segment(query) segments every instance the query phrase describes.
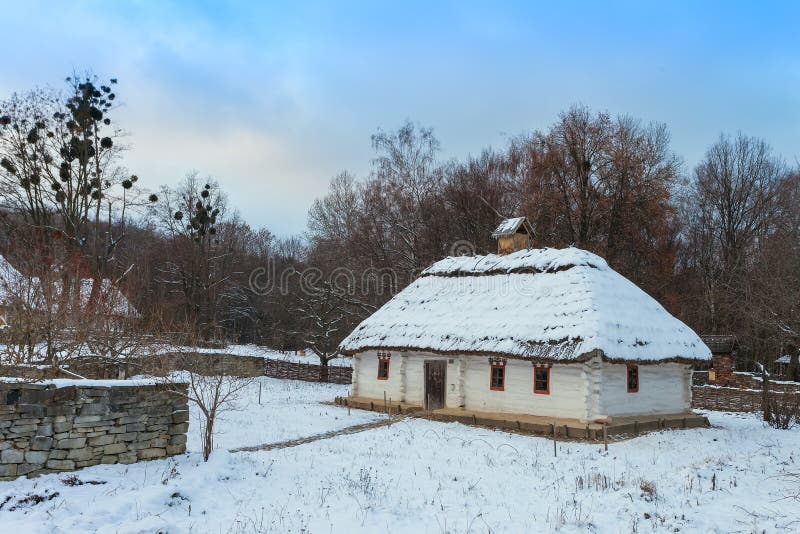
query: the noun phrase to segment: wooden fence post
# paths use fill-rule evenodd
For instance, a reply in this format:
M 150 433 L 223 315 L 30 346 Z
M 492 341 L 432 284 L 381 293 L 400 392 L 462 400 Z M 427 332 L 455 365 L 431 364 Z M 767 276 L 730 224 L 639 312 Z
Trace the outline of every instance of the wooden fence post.
M 552 424 L 553 435 L 553 439 L 554 457 L 557 457 L 557 422 L 554 418 L 553 426 Z

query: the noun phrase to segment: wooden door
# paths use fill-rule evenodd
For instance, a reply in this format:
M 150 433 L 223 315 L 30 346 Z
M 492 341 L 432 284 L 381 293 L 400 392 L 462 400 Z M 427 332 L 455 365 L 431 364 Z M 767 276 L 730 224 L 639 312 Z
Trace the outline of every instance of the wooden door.
M 426 410 L 433 410 L 445 407 L 446 364 L 446 361 L 425 361 L 425 378 Z

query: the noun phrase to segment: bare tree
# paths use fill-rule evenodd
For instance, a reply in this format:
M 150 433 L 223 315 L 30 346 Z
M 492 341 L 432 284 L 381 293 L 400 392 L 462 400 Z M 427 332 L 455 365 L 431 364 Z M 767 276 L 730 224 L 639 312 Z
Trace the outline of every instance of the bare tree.
M 240 399 L 243 393 L 255 379 L 230 376 L 215 375 L 211 376 L 204 375 L 193 372 L 186 373 L 189 386 L 188 400 L 196 405 L 201 414 L 200 430 L 202 437 L 203 460 L 207 462 L 214 447 L 214 438 L 216 431 L 215 425 L 220 415 L 227 411 L 237 409 L 236 401 Z
M 356 325 L 374 310 L 372 306 L 365 304 L 349 292 L 354 288 L 342 287 L 330 280 L 322 280 L 310 286 L 306 285 L 298 287 L 294 295 L 290 311 L 298 316 L 300 329 L 297 333 L 301 338 L 303 343 L 320 359 L 320 381 L 328 382 L 328 363 L 339 355 L 338 345 Z
M 231 268 L 231 261 L 234 251 L 220 238 L 219 231 L 226 213 L 226 197 L 214 180 L 199 180 L 197 172 L 190 172 L 176 189 L 162 188 L 162 197 L 155 215 L 165 229 L 173 246 L 172 254 L 162 262 L 160 282 L 170 287 L 170 292 L 180 297 L 181 315 L 206 341 L 221 337 L 219 309 L 220 299 L 236 274 Z
M 745 316 L 741 307 L 745 289 L 752 279 L 750 272 L 760 243 L 771 232 L 779 206 L 781 181 L 786 171 L 780 159 L 774 156 L 765 141 L 740 135 L 733 138 L 723 136 L 709 149 L 704 160 L 698 165 L 685 197 L 682 216 L 688 223 L 684 232 L 684 253 L 686 260 L 684 267 L 696 273 L 699 285 L 698 294 L 703 297 L 696 302 L 702 307 L 703 324 L 694 323 L 707 331 L 727 331 L 744 328 Z M 749 332 L 741 339 L 751 337 Z

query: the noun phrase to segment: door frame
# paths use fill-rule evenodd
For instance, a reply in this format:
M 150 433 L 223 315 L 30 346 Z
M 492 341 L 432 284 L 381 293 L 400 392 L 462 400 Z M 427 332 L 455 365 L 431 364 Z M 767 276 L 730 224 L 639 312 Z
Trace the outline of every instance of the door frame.
M 429 359 L 424 360 L 423 371 L 423 404 L 424 410 L 429 411 L 428 386 L 428 363 L 434 363 L 442 365 L 444 373 L 442 380 L 441 408 L 446 408 L 447 386 L 447 373 L 448 359 Z

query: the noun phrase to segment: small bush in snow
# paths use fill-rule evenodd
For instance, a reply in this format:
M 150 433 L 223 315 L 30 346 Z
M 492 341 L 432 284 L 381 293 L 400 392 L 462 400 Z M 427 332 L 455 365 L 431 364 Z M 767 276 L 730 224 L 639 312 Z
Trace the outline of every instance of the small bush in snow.
M 642 492 L 642 496 L 646 501 L 650 502 L 656 500 L 657 496 L 656 483 L 642 479 L 640 483 L 640 489 Z

